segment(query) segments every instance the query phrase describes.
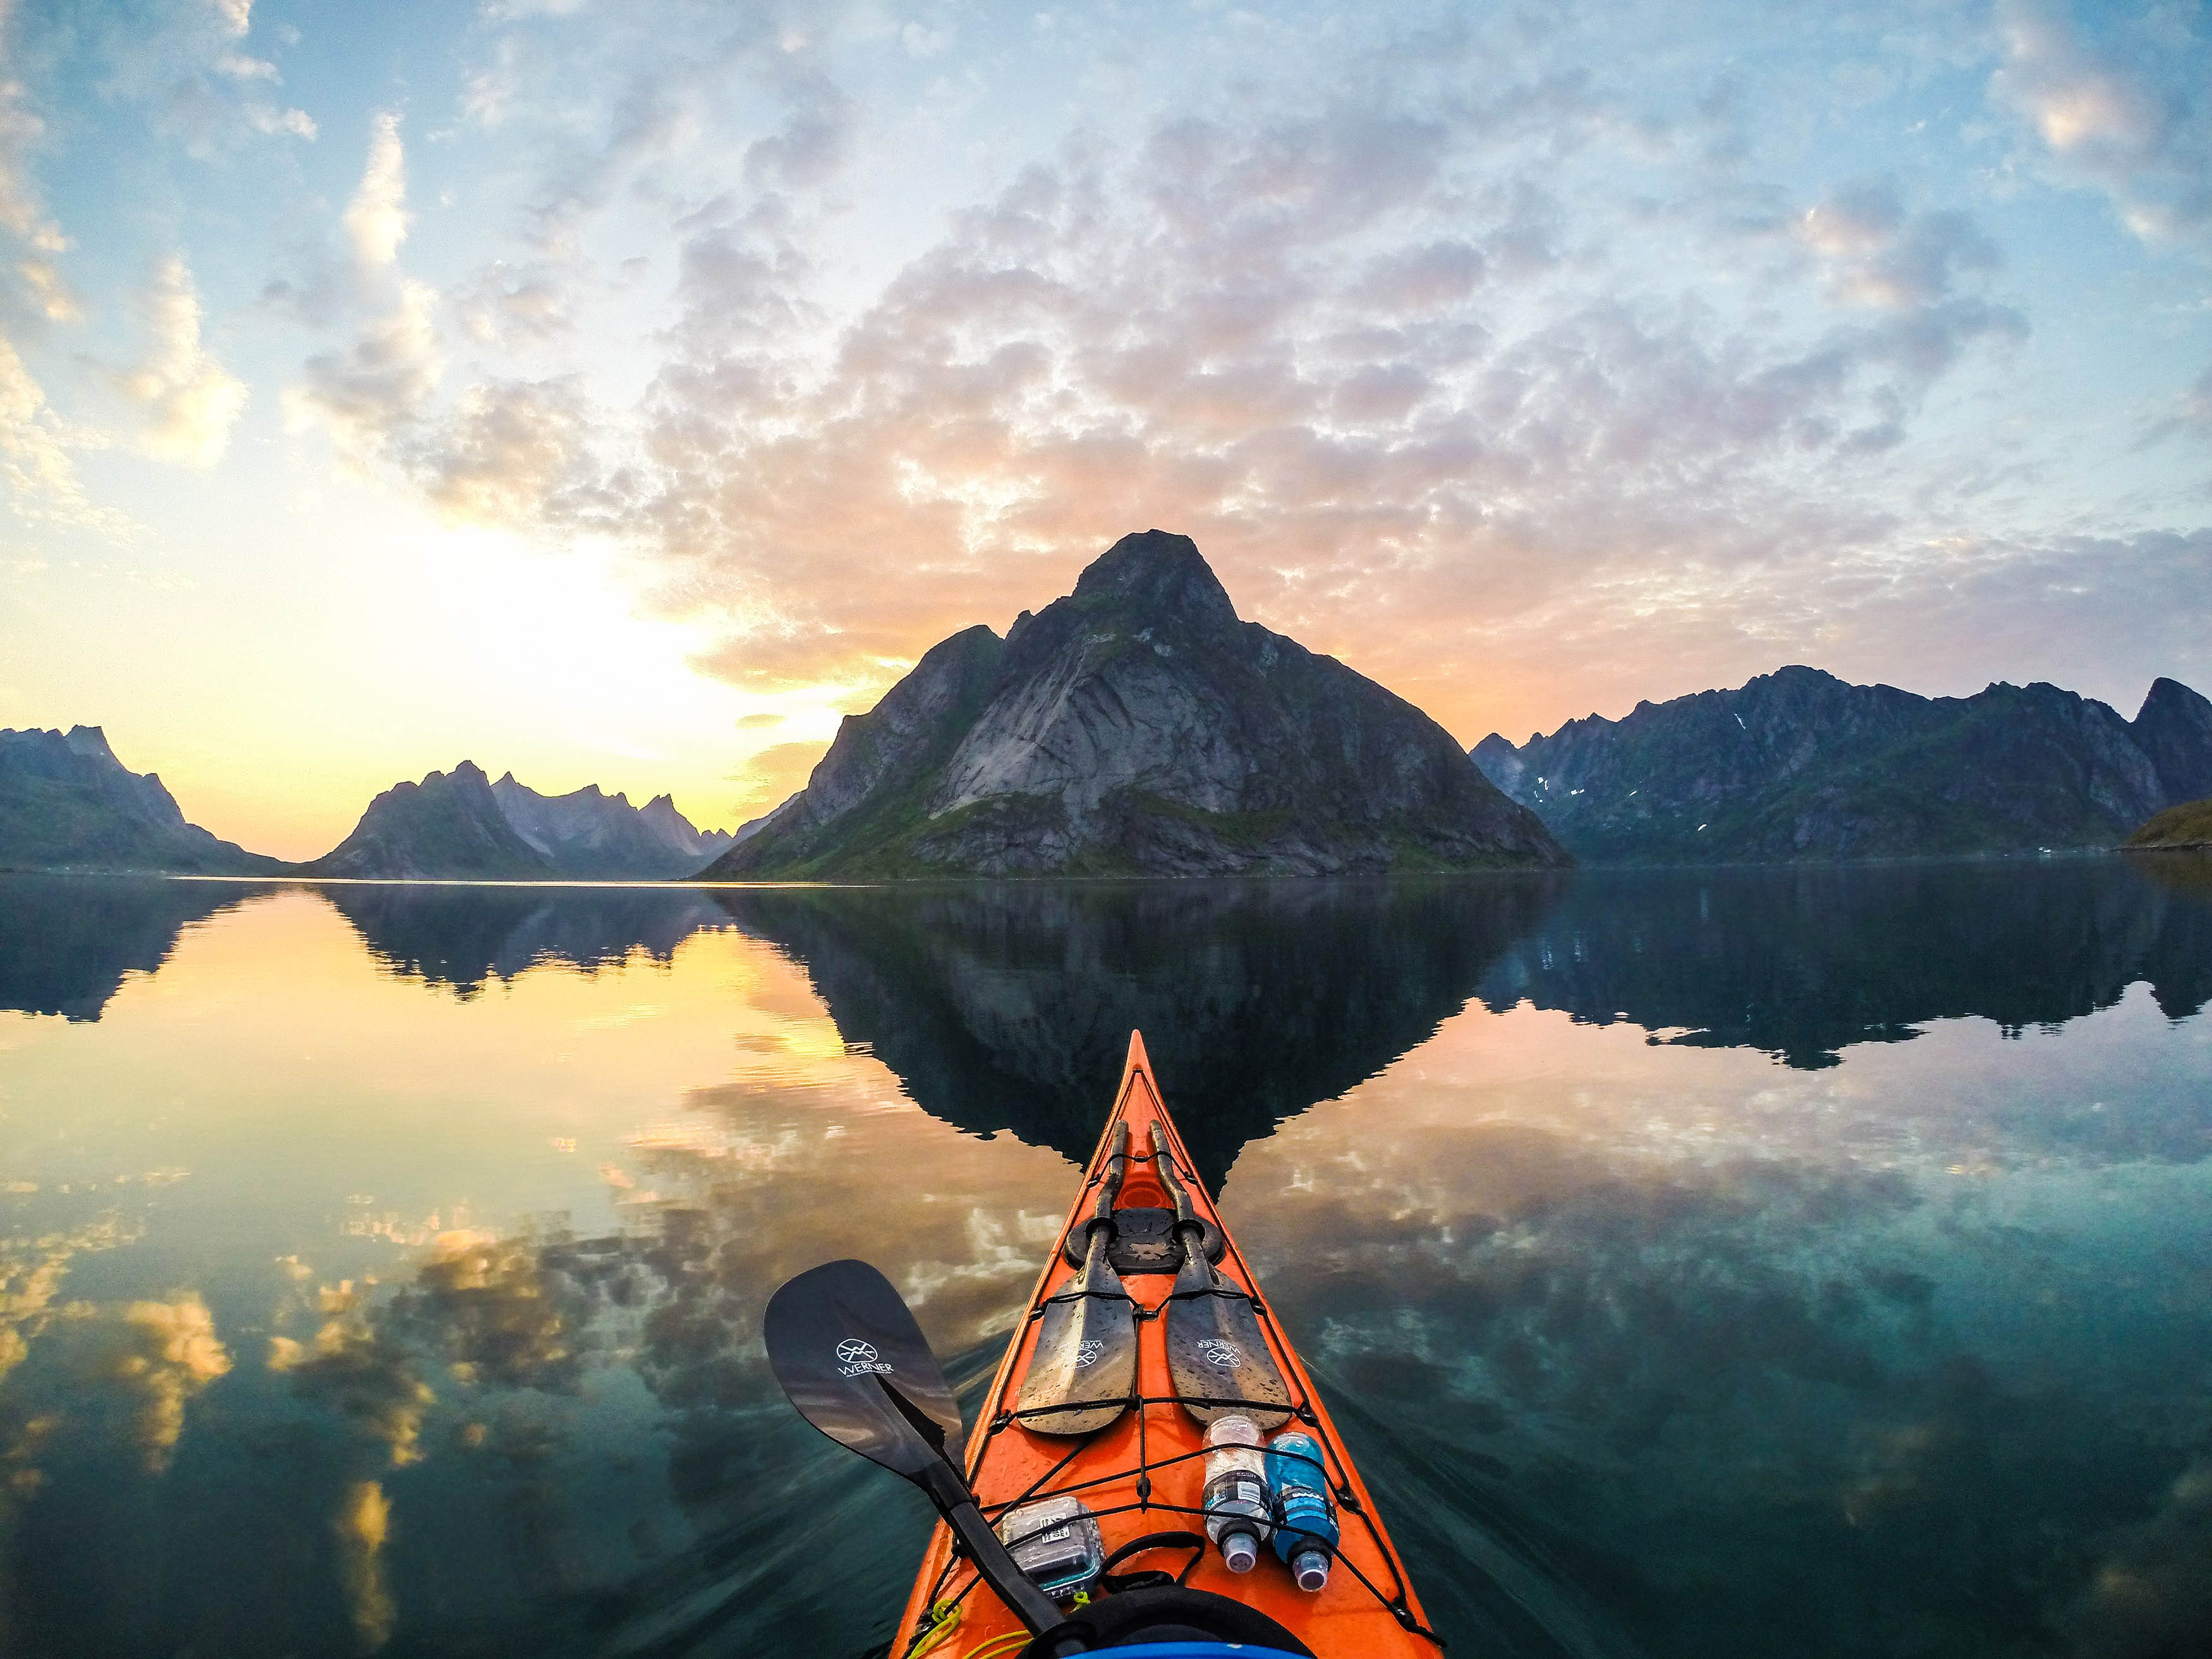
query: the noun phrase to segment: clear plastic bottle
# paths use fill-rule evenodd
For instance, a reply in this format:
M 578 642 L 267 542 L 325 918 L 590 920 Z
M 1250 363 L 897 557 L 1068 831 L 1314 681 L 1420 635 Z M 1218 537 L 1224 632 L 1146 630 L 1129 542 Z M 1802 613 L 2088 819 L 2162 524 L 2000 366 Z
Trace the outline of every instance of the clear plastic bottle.
M 1273 1528 L 1263 1443 L 1257 1425 L 1247 1415 L 1233 1413 L 1217 1418 L 1206 1432 L 1206 1480 L 1202 1499 L 1208 1537 L 1219 1547 L 1224 1564 L 1232 1572 L 1243 1573 L 1252 1570 Z
M 1274 1551 L 1289 1567 L 1301 1590 L 1317 1592 L 1326 1585 L 1340 1532 L 1320 1445 L 1313 1437 L 1299 1431 L 1285 1430 L 1270 1442 L 1266 1460 L 1266 1477 L 1274 1499 L 1278 1523 L 1273 1538 Z

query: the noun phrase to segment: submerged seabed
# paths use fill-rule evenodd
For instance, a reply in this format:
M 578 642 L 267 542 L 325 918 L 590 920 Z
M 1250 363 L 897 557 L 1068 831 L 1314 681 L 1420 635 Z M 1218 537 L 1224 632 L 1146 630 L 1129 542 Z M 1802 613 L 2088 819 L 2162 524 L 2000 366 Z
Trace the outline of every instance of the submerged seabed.
M 1132 1025 L 1144 1028 L 1172 1109 L 1350 1440 L 1455 1655 L 2160 1655 L 2212 1646 L 2212 888 L 2199 864 L 2111 861 L 1370 883 L 842 890 L 336 887 L 0 879 L 0 1651 L 19 1656 L 860 1654 L 889 1639 L 927 1522 L 910 1492 L 820 1440 L 781 1403 L 757 1346 L 760 1308 L 781 1277 L 833 1255 L 866 1256 L 903 1286 L 960 1378 L 980 1388 L 1069 1199 Z

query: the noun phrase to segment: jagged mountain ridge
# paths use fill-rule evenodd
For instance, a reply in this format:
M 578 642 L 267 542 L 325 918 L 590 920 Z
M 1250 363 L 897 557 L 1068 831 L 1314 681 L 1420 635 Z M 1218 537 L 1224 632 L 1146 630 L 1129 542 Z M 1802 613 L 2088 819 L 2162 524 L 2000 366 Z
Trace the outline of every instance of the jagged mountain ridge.
M 352 833 L 328 854 L 297 867 L 303 875 L 356 878 L 434 879 L 655 878 L 688 875 L 732 842 L 728 833 L 697 831 L 664 794 L 641 808 L 631 807 L 625 794 L 605 795 L 595 784 L 560 797 L 545 797 L 505 774 L 495 784 L 472 762 L 464 761 L 449 774 L 432 771 L 419 782 L 402 781 L 375 797 Z
M 805 789 L 738 833 L 738 844 L 702 874 L 710 878 L 785 876 L 1331 874 L 1355 871 L 1553 866 L 1568 861 L 1534 814 L 1502 797 L 1433 720 L 1352 669 L 1237 617 L 1228 595 L 1189 538 L 1154 530 L 1125 537 L 1083 572 L 1073 593 L 1018 620 L 1004 639 L 980 626 L 941 641 L 867 714 L 848 719 Z
M 1731 690 L 1708 691 L 1638 708 L 1617 722 L 1593 714 L 1516 746 L 1494 732 L 1475 746 L 1472 758 L 1506 794 L 1534 809 L 1577 857 L 1607 863 L 1898 856 L 2112 846 L 2197 782 L 2212 778 L 2212 703 L 2175 680 L 2156 681 L 2134 723 L 2103 703 L 2046 684 L 1995 684 L 1967 698 L 1927 698 L 1887 685 L 1856 686 L 1820 671 L 1792 665 Z
M 507 823 L 561 873 L 574 876 L 675 876 L 696 871 L 731 846 L 734 837 L 726 830 L 701 831 L 678 811 L 670 794 L 656 795 L 642 807 L 632 808 L 623 793 L 607 796 L 594 784 L 562 796 L 548 797 L 520 783 L 510 770 L 490 786 L 494 799 Z
M 275 873 L 288 868 L 282 861 L 251 853 L 188 821 L 156 774 L 131 774 L 114 755 L 100 727 L 79 725 L 68 730 L 0 730 L 0 869 L 30 872 L 172 872 L 226 875 Z

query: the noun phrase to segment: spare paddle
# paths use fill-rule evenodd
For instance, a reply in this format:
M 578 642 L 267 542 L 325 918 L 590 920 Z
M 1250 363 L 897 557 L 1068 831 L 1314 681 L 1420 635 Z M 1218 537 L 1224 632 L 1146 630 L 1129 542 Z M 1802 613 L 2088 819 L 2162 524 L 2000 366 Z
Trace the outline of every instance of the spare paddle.
M 1116 1230 L 1111 1216 L 1127 1168 L 1129 1138 L 1127 1122 L 1116 1124 L 1112 1152 L 1105 1165 L 1094 1213 L 1087 1222 L 1084 1265 L 1062 1289 L 1045 1302 L 1039 1333 L 1019 1394 L 1016 1418 L 1028 1430 L 1053 1436 L 1080 1436 L 1104 1428 L 1117 1419 L 1134 1395 L 1138 1355 L 1132 1302 L 1107 1255 Z
M 1263 1335 L 1254 1304 L 1243 1290 L 1216 1272 L 1204 1252 L 1204 1231 L 1158 1122 L 1150 1126 L 1155 1171 L 1174 1200 L 1176 1212 L 1176 1234 L 1183 1258 L 1166 1308 L 1166 1338 L 1171 1382 L 1192 1417 L 1206 1425 L 1231 1413 L 1246 1414 L 1264 1432 L 1279 1427 L 1291 1417 L 1289 1389 Z
M 1023 1572 L 980 1511 L 966 1482 L 947 1459 L 947 1449 L 963 1435 L 960 1408 L 910 1311 L 884 1275 L 865 1262 L 846 1259 L 815 1267 L 788 1280 L 771 1297 L 763 1317 L 763 1335 L 771 1366 L 793 1404 L 811 1424 L 834 1440 L 918 1486 L 931 1498 L 984 1581 L 1031 1632 L 1042 1632 L 1062 1622 L 1060 1611 Z

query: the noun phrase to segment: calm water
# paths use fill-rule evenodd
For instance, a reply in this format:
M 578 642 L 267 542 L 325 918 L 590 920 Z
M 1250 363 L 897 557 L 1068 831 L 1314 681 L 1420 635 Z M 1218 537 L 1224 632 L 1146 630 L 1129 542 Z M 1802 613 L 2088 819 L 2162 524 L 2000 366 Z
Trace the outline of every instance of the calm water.
M 861 1654 L 888 1639 L 926 1528 L 917 1498 L 816 1437 L 781 1403 L 757 1345 L 761 1306 L 782 1277 L 832 1255 L 866 1256 L 903 1285 L 957 1376 L 979 1388 L 1070 1197 L 1133 1024 L 1145 1030 L 1171 1105 L 1375 1488 L 1455 1656 L 2198 1655 L 2212 1642 L 2212 879 L 2096 862 L 1382 884 L 1044 887 L 893 892 L 0 882 L 0 1652 L 27 1656 Z

